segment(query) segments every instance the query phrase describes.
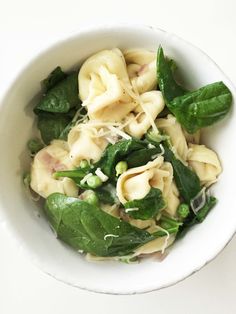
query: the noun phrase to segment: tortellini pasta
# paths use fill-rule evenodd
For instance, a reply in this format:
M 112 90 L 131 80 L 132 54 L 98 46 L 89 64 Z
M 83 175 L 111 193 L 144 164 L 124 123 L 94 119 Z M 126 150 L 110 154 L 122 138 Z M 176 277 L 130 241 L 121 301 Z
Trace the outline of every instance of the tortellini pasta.
M 55 140 L 48 146 L 39 151 L 34 158 L 31 168 L 31 183 L 30 185 L 33 190 L 41 196 L 45 198 L 51 194 L 57 192 L 65 194 L 69 196 L 77 197 L 78 193 L 78 189 L 74 181 L 68 178 L 59 179 L 59 180 L 53 178 L 53 172 L 58 171 L 72 169 L 73 167 L 69 158 L 68 148 L 66 142 L 57 140 Z
M 146 165 L 130 169 L 123 173 L 119 178 L 117 184 L 117 195 L 121 203 L 124 204 L 128 201 L 136 199 L 141 199 L 145 197 L 149 192 L 152 187 L 160 189 L 162 191 L 163 195 L 167 202 L 167 206 L 166 211 L 173 215 L 174 215 L 177 208 L 179 204 L 177 187 L 173 185 L 173 168 L 169 162 L 164 162 L 164 159 L 161 155 L 154 160 L 147 163 Z
M 134 256 L 137 256 L 141 254 L 149 254 L 160 251 L 163 251 L 173 243 L 175 239 L 175 236 L 171 235 L 170 236 L 166 236 L 157 238 L 158 239 L 153 240 L 142 246 L 136 249 L 135 252 Z
M 208 186 L 217 181 L 217 177 L 221 172 L 222 170 L 220 162 L 216 153 L 212 150 L 208 148 L 204 145 L 189 144 L 189 149 L 187 159 L 189 164 L 193 169 L 196 173 L 200 179 L 202 184 L 206 186 Z
M 127 93 L 127 89 L 132 90 L 127 72 L 124 57 L 122 53 L 119 49 L 114 49 L 110 50 L 104 50 L 92 56 L 85 61 L 82 66 L 79 73 L 79 91 L 80 97 L 83 102 L 82 105 L 87 107 L 89 119 L 93 119 L 105 121 L 119 121 L 123 119 L 136 105 L 131 96 Z
M 70 157 L 71 161 L 74 166 L 79 166 L 79 164 L 82 159 L 91 160 L 95 162 L 99 160 L 104 150 L 108 143 L 108 142 L 104 137 L 100 137 L 97 135 L 99 123 L 98 125 L 90 123 L 85 124 L 80 124 L 72 128 L 68 135 L 68 143 L 70 150 Z
M 159 91 L 151 91 L 149 92 L 143 93 L 140 97 L 141 102 L 142 100 L 142 105 L 141 107 L 139 104 L 133 111 L 133 112 L 128 115 L 126 119 L 128 121 L 130 121 L 126 127 L 125 130 L 128 134 L 137 138 L 141 138 L 147 131 L 151 126 L 151 120 L 154 121 L 158 115 L 163 109 L 165 105 L 163 97 L 161 92 Z M 144 113 L 142 106 L 145 108 L 146 113 L 145 111 Z
M 143 49 L 129 49 L 124 52 L 124 56 L 127 64 L 127 68 L 130 79 L 132 83 L 137 89 L 137 91 L 141 94 L 148 91 L 155 89 L 157 85 L 156 57 L 156 53 Z
M 168 135 L 169 135 L 173 148 L 175 151 L 178 157 L 184 161 L 186 160 L 188 152 L 188 148 L 186 140 L 182 129 L 181 126 L 173 115 L 169 114 L 166 118 L 161 118 L 156 120 L 157 127 Z

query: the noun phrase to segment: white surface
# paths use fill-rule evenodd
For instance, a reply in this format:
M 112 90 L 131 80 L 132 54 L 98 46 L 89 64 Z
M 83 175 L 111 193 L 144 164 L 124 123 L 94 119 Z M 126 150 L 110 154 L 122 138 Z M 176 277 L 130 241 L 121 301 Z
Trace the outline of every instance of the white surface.
M 236 82 L 235 65 L 236 47 L 234 43 L 234 32 L 236 25 L 234 18 L 235 6 L 232 1 L 201 1 L 190 3 L 190 1 L 179 1 L 175 4 L 168 1 L 148 1 L 138 4 L 138 1 L 88 1 L 67 1 L 62 4 L 55 1 L 49 3 L 42 1 L 36 3 L 25 1 L 16 2 L 11 1 L 1 6 L 0 16 L 1 24 L 1 54 L 0 67 L 2 72 L 1 89 L 14 75 L 15 71 L 44 44 L 45 40 L 50 42 L 50 38 L 77 29 L 83 23 L 94 23 L 117 19 L 155 25 L 178 34 L 202 48 L 218 63 L 234 82 Z M 0 243 L 2 250 L 0 265 L 0 293 L 1 297 L 0 308 L 0 313 L 66 313 L 78 312 L 82 308 L 84 313 L 112 313 L 128 312 L 141 313 L 155 310 L 164 313 L 224 313 L 236 313 L 235 291 L 236 285 L 236 272 L 234 268 L 236 255 L 235 250 L 236 240 L 232 241 L 228 248 L 213 262 L 200 272 L 174 287 L 148 295 L 121 297 L 98 295 L 77 290 L 59 283 L 38 271 L 29 263 L 5 234 L 0 230 Z

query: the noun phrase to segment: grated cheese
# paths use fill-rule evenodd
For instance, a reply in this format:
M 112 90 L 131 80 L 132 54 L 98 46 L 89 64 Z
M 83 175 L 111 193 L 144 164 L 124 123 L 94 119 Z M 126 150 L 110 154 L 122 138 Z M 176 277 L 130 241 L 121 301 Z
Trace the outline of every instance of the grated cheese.
M 127 208 L 125 209 L 125 213 L 132 212 L 133 211 L 137 211 L 140 209 L 135 207 L 133 208 Z
M 131 139 L 132 137 L 121 130 L 115 127 L 111 126 L 107 127 L 113 132 L 117 134 L 127 140 Z
M 105 182 L 110 178 L 102 172 L 101 168 L 97 168 L 95 172 L 96 175 L 100 178 L 102 182 Z
M 104 241 L 105 240 L 109 237 L 113 237 L 116 238 L 120 236 L 118 235 L 110 234 L 106 234 L 104 237 Z

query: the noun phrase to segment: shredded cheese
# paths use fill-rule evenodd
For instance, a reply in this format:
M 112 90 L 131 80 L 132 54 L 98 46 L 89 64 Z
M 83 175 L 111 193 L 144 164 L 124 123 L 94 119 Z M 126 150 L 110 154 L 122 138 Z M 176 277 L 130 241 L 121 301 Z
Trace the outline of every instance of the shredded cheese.
M 105 240 L 110 237 L 114 237 L 115 238 L 119 237 L 119 235 L 110 234 L 106 234 L 104 237 L 104 241 Z
M 113 132 L 116 134 L 117 134 L 127 140 L 131 139 L 132 137 L 126 133 L 117 128 L 113 126 L 109 126 L 108 128 Z
M 135 207 L 133 208 L 127 208 L 125 209 L 125 213 L 132 212 L 133 211 L 137 211 L 140 209 Z
M 97 168 L 95 172 L 96 175 L 100 178 L 102 182 L 105 182 L 110 178 L 102 172 L 101 168 Z

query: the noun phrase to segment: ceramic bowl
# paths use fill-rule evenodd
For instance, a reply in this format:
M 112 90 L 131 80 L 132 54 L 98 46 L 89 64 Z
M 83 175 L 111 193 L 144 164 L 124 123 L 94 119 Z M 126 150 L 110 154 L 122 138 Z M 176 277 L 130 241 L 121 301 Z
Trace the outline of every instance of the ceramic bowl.
M 87 262 L 85 258 L 56 239 L 52 232 L 37 203 L 30 200 L 25 193 L 22 182 L 22 174 L 29 166 L 30 162 L 26 149 L 26 142 L 32 135 L 35 123 L 32 111 L 32 100 L 40 90 L 40 81 L 48 75 L 58 64 L 65 70 L 76 68 L 90 55 L 100 50 L 117 47 L 121 49 L 139 47 L 156 51 L 160 43 L 164 47 L 166 54 L 176 61 L 185 86 L 194 89 L 209 83 L 221 80 L 230 88 L 235 97 L 236 91 L 227 77 L 211 59 L 203 52 L 191 44 L 174 35 L 153 27 L 122 25 L 110 25 L 84 29 L 54 44 L 31 60 L 16 78 L 3 97 L 0 106 L 0 212 L 2 225 L 4 223 L 22 249 L 39 268 L 57 279 L 74 286 L 97 292 L 115 294 L 127 294 L 142 293 L 155 290 L 175 284 L 198 270 L 214 258 L 225 246 L 232 237 L 236 229 L 236 212 L 234 206 L 235 187 L 230 179 L 236 172 L 235 153 L 232 149 L 236 127 L 236 120 L 232 110 L 231 114 L 224 120 L 204 132 L 204 142 L 219 154 L 223 167 L 223 172 L 220 176 L 219 182 L 212 187 L 213 192 L 219 200 L 217 205 L 204 222 L 191 229 L 184 238 L 175 243 L 164 261 L 156 262 L 149 260 L 136 264 L 131 265 L 115 262 Z

